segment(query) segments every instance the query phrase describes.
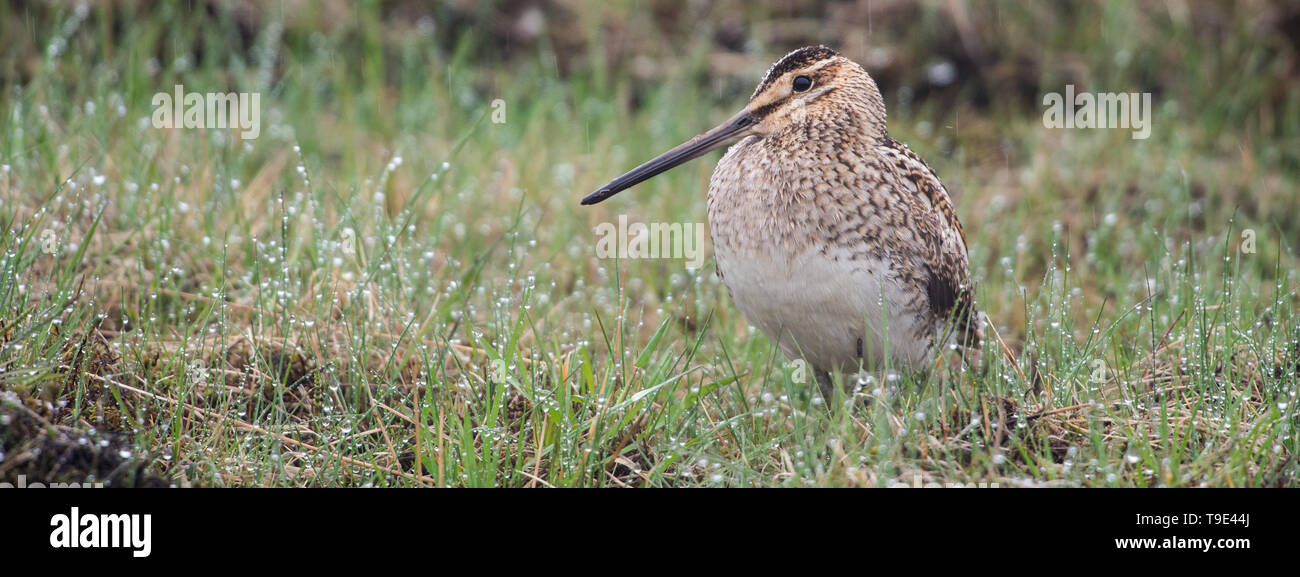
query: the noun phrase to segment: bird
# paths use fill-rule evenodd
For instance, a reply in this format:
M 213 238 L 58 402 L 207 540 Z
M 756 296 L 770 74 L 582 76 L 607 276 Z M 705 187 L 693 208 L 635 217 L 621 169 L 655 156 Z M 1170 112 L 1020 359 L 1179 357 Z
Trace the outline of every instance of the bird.
M 813 368 L 825 395 L 833 393 L 832 374 L 928 372 L 945 349 L 978 349 L 983 339 L 983 317 L 977 309 L 964 231 L 949 195 L 937 174 L 922 158 L 887 133 L 885 103 L 877 84 L 862 66 L 826 46 L 811 46 L 792 51 L 771 66 L 744 107 L 721 124 L 623 174 L 581 200 L 582 205 L 597 204 L 637 184 L 716 149 L 730 145 L 711 176 L 707 196 L 707 214 L 718 276 L 745 320 L 765 333 L 790 360 L 803 359 Z

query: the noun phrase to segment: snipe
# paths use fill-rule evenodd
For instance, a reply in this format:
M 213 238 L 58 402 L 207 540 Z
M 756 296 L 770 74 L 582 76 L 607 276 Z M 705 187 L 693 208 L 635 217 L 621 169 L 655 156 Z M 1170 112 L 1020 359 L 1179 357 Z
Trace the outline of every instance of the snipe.
M 945 346 L 978 346 L 982 339 L 981 318 L 976 309 L 963 230 L 946 190 L 935 173 L 920 157 L 887 134 L 885 107 L 878 87 L 862 67 L 828 48 L 819 46 L 796 50 L 772 65 L 743 110 L 720 125 L 622 175 L 582 200 L 582 205 L 596 204 L 634 185 L 717 148 L 734 142 L 712 174 L 708 195 L 708 214 L 718 273 L 744 317 L 774 340 L 789 358 L 805 358 L 816 369 L 824 387 L 831 371 L 857 372 L 860 368 L 923 371 Z

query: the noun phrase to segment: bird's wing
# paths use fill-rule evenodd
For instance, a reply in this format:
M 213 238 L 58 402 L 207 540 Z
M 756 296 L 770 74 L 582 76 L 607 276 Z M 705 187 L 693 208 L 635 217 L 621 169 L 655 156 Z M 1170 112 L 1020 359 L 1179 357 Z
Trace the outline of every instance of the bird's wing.
M 892 164 L 898 175 L 910 183 L 919 197 L 927 203 L 932 210 L 936 210 L 942 217 L 945 225 L 955 232 L 961 240 L 963 251 L 966 247 L 964 231 L 946 191 L 936 172 L 919 156 L 904 144 L 886 136 L 884 145 L 880 147 L 886 157 Z
M 914 194 L 916 199 L 928 209 L 937 242 L 925 252 L 926 286 L 932 313 L 941 321 L 952 319 L 962 342 L 978 342 L 982 337 L 979 314 L 975 307 L 974 288 L 969 276 L 969 264 L 964 231 L 945 188 L 934 170 L 919 156 L 902 143 L 886 137 L 879 148 L 901 185 Z M 919 228 L 931 228 L 923 225 Z

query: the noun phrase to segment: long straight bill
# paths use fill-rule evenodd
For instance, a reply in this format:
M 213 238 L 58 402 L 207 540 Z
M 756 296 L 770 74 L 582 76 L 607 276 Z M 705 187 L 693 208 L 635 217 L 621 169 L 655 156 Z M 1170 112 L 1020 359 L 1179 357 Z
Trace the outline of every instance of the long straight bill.
M 589 205 L 599 203 L 624 190 L 684 163 L 737 140 L 746 135 L 753 124 L 753 120 L 747 112 L 743 111 L 718 126 L 668 151 L 615 179 L 606 185 L 582 199 L 581 205 Z

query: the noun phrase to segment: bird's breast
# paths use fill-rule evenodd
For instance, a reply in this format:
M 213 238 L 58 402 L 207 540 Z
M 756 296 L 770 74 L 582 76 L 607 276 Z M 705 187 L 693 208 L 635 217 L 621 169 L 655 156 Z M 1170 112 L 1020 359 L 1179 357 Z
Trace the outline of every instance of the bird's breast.
M 756 148 L 759 143 L 752 137 L 731 148 L 719 164 L 710 183 L 708 213 L 718 272 L 743 316 L 779 344 L 786 356 L 806 358 L 820 369 L 849 369 L 864 355 L 868 361 L 878 361 L 883 354 L 886 325 L 894 356 L 922 358 L 930 347 L 917 329 L 919 303 L 898 274 L 900 268 L 891 260 L 908 257 L 905 252 L 893 251 L 878 232 L 888 225 L 878 210 L 860 204 L 864 197 L 845 187 L 845 180 L 860 176 L 862 167 L 846 166 L 852 157 L 835 158 L 833 162 L 809 160 L 795 153 L 784 156 Z

